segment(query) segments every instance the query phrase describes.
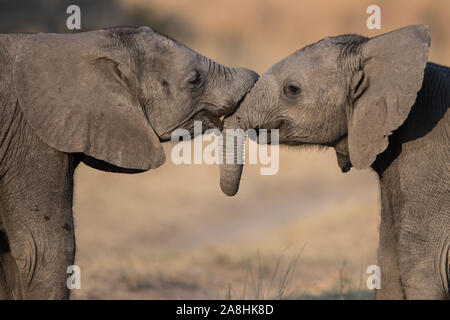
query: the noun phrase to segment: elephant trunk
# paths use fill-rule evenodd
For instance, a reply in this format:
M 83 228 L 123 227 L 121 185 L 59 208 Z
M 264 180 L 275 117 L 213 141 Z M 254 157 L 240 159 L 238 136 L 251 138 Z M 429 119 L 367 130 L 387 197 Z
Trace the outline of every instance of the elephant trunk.
M 220 186 L 223 193 L 229 196 L 233 196 L 238 192 L 244 161 L 245 135 L 245 131 L 250 128 L 259 128 L 265 121 L 265 109 L 269 104 L 266 98 L 272 96 L 267 93 L 268 83 L 261 76 L 255 85 L 247 95 L 235 113 L 229 117 L 224 119 L 222 148 L 223 156 L 223 162 L 220 166 Z
M 223 154 L 222 164 L 220 166 L 220 186 L 223 193 L 229 196 L 233 196 L 237 193 L 243 168 L 243 163 L 242 158 L 245 145 L 245 136 L 237 137 L 237 141 L 235 141 L 235 136 L 231 132 L 235 129 L 239 129 L 238 118 L 234 115 L 224 121 L 222 146 Z

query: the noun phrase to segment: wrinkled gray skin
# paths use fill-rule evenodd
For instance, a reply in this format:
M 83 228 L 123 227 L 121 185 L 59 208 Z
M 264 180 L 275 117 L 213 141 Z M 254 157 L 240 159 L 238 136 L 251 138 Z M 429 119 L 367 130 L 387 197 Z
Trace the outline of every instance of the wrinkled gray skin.
M 279 128 L 280 143 L 290 145 L 313 144 L 334 147 L 339 165 L 344 173 L 352 167 L 359 169 L 371 167 L 379 176 L 382 203 L 378 263 L 381 269 L 381 290 L 377 290 L 376 297 L 380 299 L 449 299 L 450 211 L 450 136 L 450 117 L 447 110 L 450 105 L 450 68 L 427 62 L 430 39 L 428 26 L 411 26 L 370 39 L 355 35 L 346 35 L 327 38 L 294 53 L 274 65 L 262 75 L 236 112 L 224 121 L 224 128 Z M 234 195 L 238 189 L 242 165 L 225 164 L 221 168 L 221 189 L 228 195 Z
M 70 293 L 66 286 L 66 268 L 74 262 L 75 244 L 72 214 L 73 172 L 80 161 L 102 170 L 124 172 L 140 172 L 160 166 L 166 160 L 160 143 L 170 139 L 171 132 L 178 127 L 193 129 L 193 120 L 203 120 L 206 128 L 221 127 L 220 117 L 232 113 L 243 96 L 257 80 L 257 74 L 246 69 L 226 68 L 147 27 L 137 28 L 117 28 L 77 34 L 20 34 L 0 35 L 0 299 L 67 299 Z

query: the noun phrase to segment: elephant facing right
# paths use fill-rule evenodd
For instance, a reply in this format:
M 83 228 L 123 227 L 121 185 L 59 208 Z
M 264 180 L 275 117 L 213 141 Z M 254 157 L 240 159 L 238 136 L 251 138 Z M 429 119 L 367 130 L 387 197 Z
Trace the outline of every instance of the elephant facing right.
M 429 28 L 425 25 L 414 25 L 372 38 L 353 35 L 329 37 L 295 52 L 274 65 L 261 76 L 234 114 L 224 119 L 224 129 L 279 129 L 279 143 L 290 145 L 316 144 L 335 148 L 338 164 L 344 173 L 352 167 L 357 169 L 372 168 L 379 176 L 381 196 L 381 217 L 378 256 L 378 264 L 381 270 L 381 289 L 376 292 L 377 299 L 450 299 L 450 116 L 448 110 L 450 103 L 450 68 L 427 62 L 430 42 Z M 221 166 L 221 188 L 224 193 L 231 196 L 238 190 L 243 164 L 227 163 Z M 233 159 L 241 145 L 223 150 L 227 159 Z

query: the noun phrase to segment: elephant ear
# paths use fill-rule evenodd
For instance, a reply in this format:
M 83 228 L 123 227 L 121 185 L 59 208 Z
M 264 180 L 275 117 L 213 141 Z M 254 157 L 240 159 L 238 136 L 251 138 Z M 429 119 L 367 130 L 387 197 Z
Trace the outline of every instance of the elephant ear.
M 15 60 L 13 78 L 18 101 L 27 120 L 35 132 L 45 143 L 58 150 L 70 153 L 82 153 L 120 167 L 133 169 L 146 170 L 160 166 L 166 159 L 158 137 L 149 123 L 139 99 L 139 88 L 131 51 L 117 43 L 120 39 L 114 38 L 110 31 L 100 31 L 66 35 L 58 34 L 47 34 L 29 35 L 24 39 Z
M 361 48 L 362 60 L 362 71 L 358 72 L 353 79 L 355 87 L 354 102 L 349 112 L 348 145 L 351 163 L 355 168 L 360 169 L 368 168 L 375 160 L 377 155 L 385 150 L 388 145 L 388 136 L 402 124 L 406 119 L 421 87 L 428 56 L 430 41 L 430 33 L 427 25 L 417 25 L 403 28 L 371 39 L 364 43 Z

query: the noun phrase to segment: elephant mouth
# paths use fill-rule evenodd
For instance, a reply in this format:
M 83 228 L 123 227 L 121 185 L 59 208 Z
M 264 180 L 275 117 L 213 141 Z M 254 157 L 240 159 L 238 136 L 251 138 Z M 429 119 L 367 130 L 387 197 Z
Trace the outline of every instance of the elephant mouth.
M 185 121 L 178 125 L 174 128 L 169 129 L 159 136 L 160 140 L 163 142 L 171 140 L 171 136 L 173 132 L 177 129 L 184 129 L 188 131 L 193 138 L 196 133 L 195 129 L 195 122 L 200 121 L 202 125 L 200 134 L 203 134 L 206 130 L 211 129 L 216 129 L 221 130 L 223 124 L 221 116 L 214 112 L 210 111 L 206 109 L 202 109 L 199 111 L 197 111 L 189 116 Z
M 223 124 L 222 117 L 214 112 L 212 112 L 206 109 L 203 109 L 188 119 L 181 127 L 189 131 L 191 137 L 195 137 L 196 134 L 204 134 L 206 130 L 211 129 L 215 129 L 222 130 Z M 200 120 L 201 124 L 201 131 L 195 130 L 195 122 Z
M 210 103 L 206 103 L 202 106 L 190 114 L 184 122 L 174 128 L 169 129 L 159 136 L 161 142 L 170 141 L 172 132 L 178 128 L 187 129 L 193 138 L 194 136 L 194 121 L 202 121 L 202 129 L 201 134 L 203 134 L 206 130 L 210 129 L 214 129 L 223 130 L 223 122 L 225 118 L 230 116 L 237 111 L 249 92 L 250 92 L 256 82 L 256 80 L 242 95 L 234 104 L 229 104 L 232 106 L 221 106 L 219 107 Z
M 351 168 L 352 167 L 352 163 L 351 163 L 348 151 L 347 138 L 348 140 L 347 134 L 346 133 L 345 135 L 341 137 L 334 142 L 328 145 L 329 146 L 334 148 L 336 152 L 337 159 L 339 167 L 340 167 L 342 172 L 344 173 L 348 172 Z
M 306 136 L 300 136 L 296 134 L 294 129 L 295 125 L 288 119 L 281 118 L 273 120 L 255 128 L 257 135 L 257 142 L 265 144 L 271 144 L 272 140 L 272 130 L 278 130 L 278 138 L 277 143 L 289 146 L 301 146 L 310 144 Z M 261 136 L 261 131 L 265 129 L 265 134 L 267 138 Z

